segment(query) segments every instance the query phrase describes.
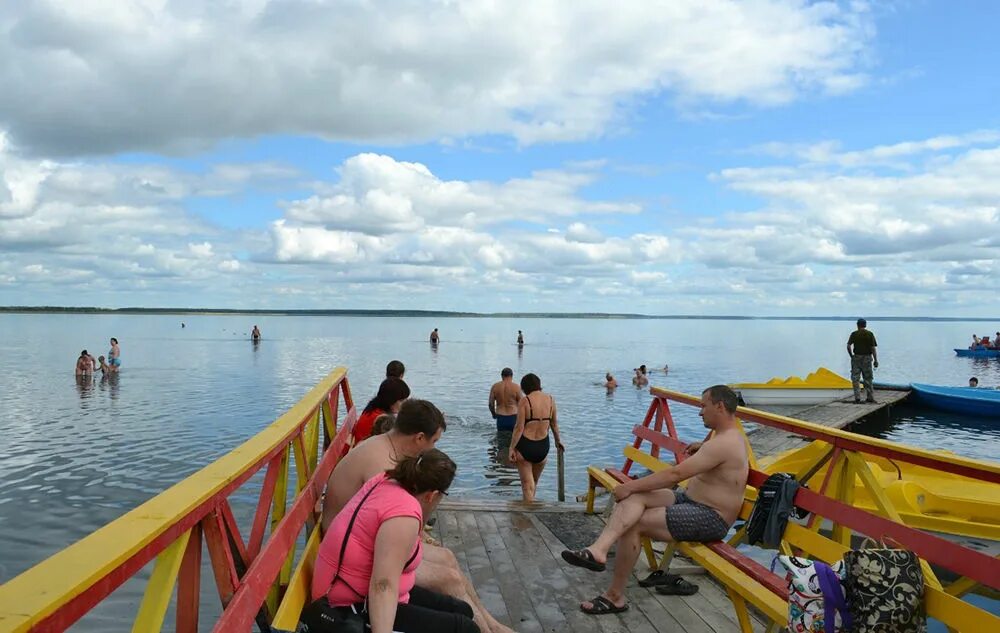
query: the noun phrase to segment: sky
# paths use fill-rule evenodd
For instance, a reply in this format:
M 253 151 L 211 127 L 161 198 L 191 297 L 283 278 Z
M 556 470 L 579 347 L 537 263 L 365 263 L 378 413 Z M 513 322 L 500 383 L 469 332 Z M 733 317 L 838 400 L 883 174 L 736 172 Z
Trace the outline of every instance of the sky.
M 116 0 L 0 2 L 0 305 L 268 309 L 419 309 L 488 312 L 598 312 L 768 316 L 1000 316 L 1000 79 L 996 33 L 1000 2 L 807 2 L 799 0 L 526 0 Z

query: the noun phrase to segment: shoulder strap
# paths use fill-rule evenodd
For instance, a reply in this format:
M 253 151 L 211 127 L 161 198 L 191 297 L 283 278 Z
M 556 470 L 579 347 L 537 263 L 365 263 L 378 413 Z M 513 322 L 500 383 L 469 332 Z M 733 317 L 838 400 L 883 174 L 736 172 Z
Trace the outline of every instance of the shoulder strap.
M 346 529 L 341 548 L 339 554 L 337 564 L 337 571 L 333 579 L 330 584 L 331 589 L 338 580 L 342 580 L 355 594 L 362 598 L 366 597 L 359 592 L 345 580 L 340 578 L 341 571 L 341 567 L 348 543 L 351 531 L 359 513 L 361 507 L 368 498 L 383 481 L 379 481 L 369 490 L 357 505 Z

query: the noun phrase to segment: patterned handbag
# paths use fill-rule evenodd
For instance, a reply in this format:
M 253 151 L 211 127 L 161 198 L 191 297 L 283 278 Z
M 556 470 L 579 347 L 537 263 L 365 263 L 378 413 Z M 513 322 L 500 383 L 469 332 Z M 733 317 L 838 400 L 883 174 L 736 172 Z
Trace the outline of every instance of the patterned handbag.
M 888 548 L 884 543 L 880 549 L 872 539 L 866 539 L 860 549 L 847 552 L 844 558 L 846 573 L 845 587 L 849 608 L 854 621 L 854 632 L 859 633 L 924 633 L 926 629 L 926 618 L 923 601 L 924 581 L 919 559 L 914 553 L 903 549 Z
M 840 633 L 850 630 L 851 620 L 844 597 L 842 586 L 845 574 L 843 561 L 828 566 L 823 563 L 804 558 L 780 555 L 776 559 L 786 569 L 789 586 L 789 606 L 787 628 L 791 633 Z

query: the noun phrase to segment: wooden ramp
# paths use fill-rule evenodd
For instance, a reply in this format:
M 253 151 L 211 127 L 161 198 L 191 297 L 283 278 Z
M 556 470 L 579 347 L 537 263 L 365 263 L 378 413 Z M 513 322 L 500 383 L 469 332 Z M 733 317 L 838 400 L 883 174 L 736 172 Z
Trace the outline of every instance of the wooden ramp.
M 582 504 L 537 504 L 530 506 L 516 502 L 464 500 L 449 501 L 438 509 L 434 535 L 453 551 L 476 588 L 487 609 L 502 622 L 521 633 L 557 632 L 602 633 L 705 633 L 739 631 L 733 608 L 723 589 L 707 576 L 690 576 L 689 580 L 700 586 L 699 593 L 689 597 L 662 596 L 649 589 L 638 588 L 634 575 L 626 592 L 632 608 L 621 615 L 589 616 L 579 611 L 579 602 L 593 598 L 606 588 L 612 572 L 596 573 L 567 565 L 559 555 L 566 547 L 580 547 L 577 542 L 565 543 L 549 527 L 571 512 L 574 531 L 563 535 L 569 542 L 579 538 L 582 533 L 597 533 L 604 525 L 598 516 L 584 515 Z M 641 557 L 635 572 L 641 576 L 649 572 Z M 764 631 L 766 625 L 755 620 L 755 630 Z
M 847 427 L 863 419 L 876 414 L 887 416 L 892 406 L 905 400 L 911 394 L 909 390 L 876 389 L 874 393 L 876 403 L 855 404 L 852 397 L 828 403 L 808 406 L 766 406 L 751 407 L 759 410 L 839 429 Z M 800 447 L 809 439 L 769 427 L 760 427 L 749 432 L 748 436 L 755 455 L 759 458 L 775 455 L 790 449 Z

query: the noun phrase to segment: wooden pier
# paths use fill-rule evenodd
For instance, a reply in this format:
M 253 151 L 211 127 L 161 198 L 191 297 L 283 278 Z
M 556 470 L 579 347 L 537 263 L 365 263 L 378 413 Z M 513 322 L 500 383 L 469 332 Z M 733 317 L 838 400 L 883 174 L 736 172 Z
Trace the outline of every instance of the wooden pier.
M 887 415 L 893 406 L 905 400 L 911 392 L 905 389 L 876 389 L 874 393 L 876 402 L 856 404 L 851 397 L 827 403 L 807 406 L 760 406 L 755 409 L 839 429 L 848 427 L 870 416 L 877 415 Z M 787 450 L 799 447 L 811 440 L 770 427 L 748 428 L 748 437 L 757 459 L 776 455 Z
M 734 610 L 725 591 L 708 576 L 689 576 L 688 580 L 700 586 L 698 593 L 687 597 L 658 595 L 654 590 L 637 587 L 636 581 L 650 572 L 641 559 L 626 590 L 631 609 L 621 614 L 592 616 L 580 612 L 579 603 L 593 598 L 605 590 L 611 579 L 611 571 L 596 573 L 568 565 L 559 557 L 562 549 L 584 547 L 604 526 L 600 516 L 584 514 L 582 504 L 531 504 L 470 499 L 444 502 L 438 510 L 434 535 L 453 551 L 476 588 L 486 608 L 500 621 L 521 633 L 559 632 L 598 633 L 704 633 L 740 631 Z M 762 620 L 754 620 L 754 631 L 764 631 L 766 627 Z

